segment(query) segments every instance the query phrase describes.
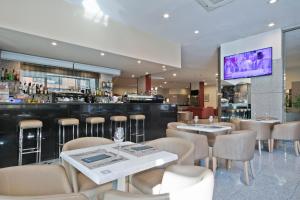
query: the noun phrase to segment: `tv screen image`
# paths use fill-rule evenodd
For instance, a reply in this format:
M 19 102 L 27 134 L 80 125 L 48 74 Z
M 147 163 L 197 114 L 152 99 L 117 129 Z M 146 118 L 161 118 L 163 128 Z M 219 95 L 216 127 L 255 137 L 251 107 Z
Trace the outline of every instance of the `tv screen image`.
M 259 76 L 272 75 L 272 47 L 261 49 L 260 49 L 233 55 L 224 57 L 224 80 L 255 77 Z

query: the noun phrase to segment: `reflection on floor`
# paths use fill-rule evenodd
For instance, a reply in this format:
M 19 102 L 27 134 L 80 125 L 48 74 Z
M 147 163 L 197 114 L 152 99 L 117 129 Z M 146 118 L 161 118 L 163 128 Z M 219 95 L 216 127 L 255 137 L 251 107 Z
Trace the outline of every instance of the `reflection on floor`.
M 217 170 L 215 178 L 214 200 L 292 200 L 300 200 L 300 157 L 296 157 L 292 144 L 288 142 L 280 143 L 273 153 L 269 153 L 266 151 L 262 151 L 261 157 L 256 150 L 253 165 L 255 179 L 250 180 L 250 186 L 243 185 L 243 166 L 241 162 L 233 162 L 232 167 L 229 171 L 225 170 L 225 161 L 220 161 L 221 165 Z

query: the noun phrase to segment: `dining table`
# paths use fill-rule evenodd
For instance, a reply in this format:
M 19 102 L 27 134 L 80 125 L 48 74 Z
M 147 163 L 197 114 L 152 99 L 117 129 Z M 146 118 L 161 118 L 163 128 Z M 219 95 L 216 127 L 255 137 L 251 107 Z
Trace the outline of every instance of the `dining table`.
M 224 134 L 224 131 L 228 131 L 232 129 L 231 127 L 227 126 L 218 125 L 212 124 L 188 124 L 184 125 L 178 125 L 177 127 L 178 129 L 187 130 L 197 131 L 199 132 L 210 133 L 218 135 L 219 134 Z
M 123 142 L 118 144 L 116 143 L 105 145 L 96 146 L 68 151 L 65 151 L 60 154 L 61 159 L 70 164 L 71 168 L 78 170 L 98 185 L 101 185 L 109 182 L 113 182 L 113 189 L 122 191 L 126 191 L 126 177 L 142 171 L 157 167 L 178 160 L 178 155 L 166 151 L 162 151 L 148 145 L 129 142 Z

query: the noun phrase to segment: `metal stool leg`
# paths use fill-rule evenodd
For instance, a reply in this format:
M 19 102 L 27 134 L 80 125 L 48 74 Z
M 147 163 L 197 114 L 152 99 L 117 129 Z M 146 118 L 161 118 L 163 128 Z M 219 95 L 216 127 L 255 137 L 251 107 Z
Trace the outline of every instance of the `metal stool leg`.
M 125 133 L 125 141 L 127 141 L 127 121 L 125 121 L 125 129 L 124 127 L 125 131 L 124 130 Z
M 87 130 L 87 122 L 86 125 L 86 137 L 88 135 Z
M 102 137 L 104 137 L 104 123 L 102 123 Z
M 61 152 L 61 146 L 60 148 L 61 144 L 61 127 L 59 124 L 59 146 L 58 144 L 59 148 L 59 156 Z
M 66 144 L 65 143 L 65 126 L 62 126 L 62 130 L 63 128 L 62 132 L 63 132 L 62 145 Z
M 145 120 L 143 120 L 143 142 L 145 142 Z
M 93 124 L 89 125 L 91 126 L 90 131 L 91 137 L 95 136 L 93 134 Z
M 75 129 L 73 124 L 72 126 L 72 133 L 73 141 L 75 138 Z
M 77 125 L 77 138 L 79 138 L 79 125 Z
M 39 145 L 40 147 L 39 142 L 39 128 L 37 128 L 36 131 L 36 153 L 35 151 L 36 157 L 36 163 L 38 163 L 39 157 Z
M 134 142 L 138 143 L 138 129 L 139 131 L 138 126 L 138 120 L 136 120 L 136 125 L 135 130 L 136 128 L 135 132 L 136 136 L 136 141 Z
M 112 140 L 112 124 L 113 126 L 112 122 L 113 123 L 111 120 L 110 129 L 110 137 Z
M 97 137 L 99 137 L 99 129 L 98 122 L 96 127 L 97 129 L 96 133 L 97 131 Z
M 23 129 L 20 128 L 19 137 L 19 159 L 18 164 L 19 166 L 22 165 L 22 160 L 23 146 Z
M 41 162 L 41 158 L 42 146 L 42 128 L 39 128 L 39 145 L 40 143 L 39 150 L 39 164 Z
M 129 139 L 132 143 L 132 137 L 131 139 L 132 133 L 131 120 L 130 118 L 129 123 L 129 133 L 130 135 Z

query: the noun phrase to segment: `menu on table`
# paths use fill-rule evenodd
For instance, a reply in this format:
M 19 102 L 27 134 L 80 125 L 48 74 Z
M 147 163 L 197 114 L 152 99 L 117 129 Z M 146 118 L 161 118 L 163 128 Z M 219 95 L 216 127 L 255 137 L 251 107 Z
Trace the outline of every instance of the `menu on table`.
M 140 157 L 155 153 L 159 152 L 159 150 L 153 147 L 147 145 L 141 144 L 137 144 L 136 143 L 132 144 L 124 145 L 120 146 L 120 151 L 122 151 L 131 155 L 135 156 Z M 118 149 L 118 147 L 113 147 L 116 149 Z

